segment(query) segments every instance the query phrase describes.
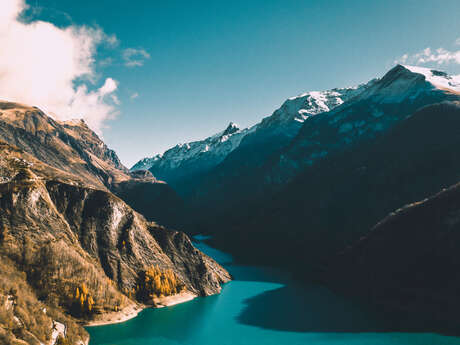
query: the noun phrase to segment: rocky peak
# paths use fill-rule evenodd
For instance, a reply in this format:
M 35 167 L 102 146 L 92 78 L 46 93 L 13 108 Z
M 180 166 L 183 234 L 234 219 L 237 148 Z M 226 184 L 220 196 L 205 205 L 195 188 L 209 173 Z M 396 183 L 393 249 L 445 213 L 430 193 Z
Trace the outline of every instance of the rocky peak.
M 230 135 L 240 130 L 237 124 L 230 122 L 229 124 L 222 134 L 223 135 L 221 136 Z
M 99 137 L 82 121 L 55 121 L 37 108 L 16 103 L 2 101 L 0 105 L 0 139 L 12 144 L 54 167 L 72 174 L 77 174 L 95 186 L 109 188 L 112 182 L 130 179 L 128 171 L 121 163 L 115 152 L 109 149 Z
M 374 101 L 384 103 L 401 103 L 406 101 L 410 102 L 424 93 L 443 93 L 447 92 L 456 93 L 460 91 L 460 76 L 450 76 L 446 73 L 426 68 L 415 66 L 409 66 L 397 65 L 389 71 L 380 79 L 375 82 L 374 85 L 359 95 L 360 100 L 372 99 Z

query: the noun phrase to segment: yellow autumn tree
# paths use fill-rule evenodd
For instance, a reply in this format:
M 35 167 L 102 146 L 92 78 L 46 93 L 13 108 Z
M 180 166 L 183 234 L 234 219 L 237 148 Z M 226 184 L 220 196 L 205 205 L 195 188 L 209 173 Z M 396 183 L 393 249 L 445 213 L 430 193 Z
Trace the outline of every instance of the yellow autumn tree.
M 167 296 L 175 294 L 183 290 L 183 285 L 177 278 L 174 272 L 170 269 L 162 269 L 157 266 L 150 266 L 139 275 L 139 284 L 137 284 L 137 293 L 139 298 L 143 300 L 150 300 L 156 296 Z

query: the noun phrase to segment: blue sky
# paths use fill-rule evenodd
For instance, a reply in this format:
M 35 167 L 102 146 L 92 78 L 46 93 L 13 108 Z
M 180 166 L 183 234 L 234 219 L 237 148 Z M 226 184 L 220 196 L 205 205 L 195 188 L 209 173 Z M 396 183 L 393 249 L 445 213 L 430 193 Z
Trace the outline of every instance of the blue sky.
M 120 102 L 116 107 L 118 114 L 115 119 L 107 121 L 102 135 L 107 144 L 117 152 L 125 165 L 130 166 L 140 158 L 162 152 L 177 143 L 203 138 L 223 129 L 231 120 L 243 126 L 251 125 L 273 112 L 286 98 L 307 91 L 354 85 L 381 75 L 405 54 L 413 56 L 429 46 L 433 51 L 441 47 L 453 53 L 460 50 L 460 45 L 455 43 L 460 36 L 460 0 L 312 1 L 281 1 L 259 0 L 237 1 L 164 1 L 142 0 L 121 1 L 27 0 L 29 18 L 47 21 L 64 28 L 70 25 L 98 27 L 108 35 L 116 36 L 118 44 L 100 46 L 95 57 L 96 77 L 102 80 L 108 76 L 117 82 L 116 95 Z M 453 60 L 440 66 L 435 62 L 428 64 L 453 73 L 460 73 L 459 65 Z

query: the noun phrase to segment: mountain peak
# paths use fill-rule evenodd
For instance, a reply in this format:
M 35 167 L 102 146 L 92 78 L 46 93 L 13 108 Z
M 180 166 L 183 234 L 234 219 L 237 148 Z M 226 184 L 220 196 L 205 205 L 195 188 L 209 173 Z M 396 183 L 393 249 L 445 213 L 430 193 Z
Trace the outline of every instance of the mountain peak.
M 448 89 L 456 92 L 460 92 L 460 75 L 450 76 L 446 72 L 428 68 L 424 67 L 403 65 L 398 65 L 414 73 L 419 74 L 424 76 L 426 81 L 434 85 L 435 87 L 443 89 Z
M 225 130 L 222 134 L 223 135 L 227 135 L 232 134 L 240 130 L 239 126 L 233 122 L 230 122 L 226 129 Z
M 411 102 L 415 99 L 421 96 L 422 93 L 431 94 L 447 92 L 457 94 L 460 90 L 460 76 L 449 76 L 447 73 L 428 68 L 413 66 L 407 66 L 398 64 L 386 73 L 383 77 L 379 79 L 370 87 L 363 92 L 358 97 L 359 100 L 364 100 L 372 98 L 375 101 L 383 103 L 402 103 L 407 101 Z

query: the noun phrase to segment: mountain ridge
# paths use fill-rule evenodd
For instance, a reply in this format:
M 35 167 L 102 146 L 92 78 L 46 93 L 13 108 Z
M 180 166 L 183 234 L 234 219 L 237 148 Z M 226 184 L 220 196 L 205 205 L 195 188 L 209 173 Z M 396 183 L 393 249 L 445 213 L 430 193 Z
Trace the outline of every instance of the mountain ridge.
M 156 176 L 175 186 L 182 186 L 192 179 L 188 178 L 183 181 L 185 174 L 177 172 L 186 169 L 193 172 L 186 174 L 195 176 L 201 173 L 205 173 L 218 165 L 231 153 L 251 137 L 267 137 L 263 140 L 271 140 L 268 138 L 284 137 L 283 142 L 290 140 L 297 132 L 307 118 L 328 110 L 342 103 L 360 91 L 366 84 L 351 88 L 340 88 L 324 91 L 312 91 L 288 99 L 270 116 L 263 118 L 258 124 L 240 130 L 232 121 L 226 129 L 202 140 L 183 144 L 179 144 L 161 154 L 156 155 L 150 158 L 145 158 L 137 162 L 130 170 L 148 169 Z M 222 149 L 222 145 L 215 145 L 226 141 L 230 140 L 231 144 Z M 216 158 L 210 158 L 213 154 Z M 231 133 L 227 132 L 231 129 Z

